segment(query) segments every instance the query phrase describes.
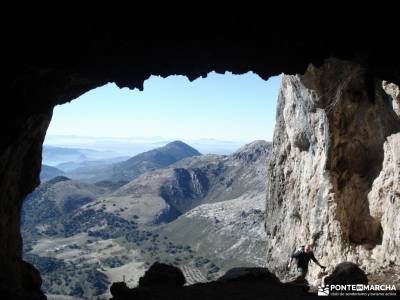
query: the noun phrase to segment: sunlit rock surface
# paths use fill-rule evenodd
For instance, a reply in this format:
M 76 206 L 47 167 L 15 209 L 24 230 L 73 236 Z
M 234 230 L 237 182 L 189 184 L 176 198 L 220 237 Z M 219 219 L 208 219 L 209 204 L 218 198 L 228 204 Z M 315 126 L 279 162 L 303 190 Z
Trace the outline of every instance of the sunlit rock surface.
M 296 247 L 315 241 L 315 256 L 330 272 L 339 261 L 350 261 L 358 263 L 362 269 L 373 274 L 379 270 L 399 265 L 400 249 L 398 245 L 400 241 L 398 222 L 400 196 L 399 181 L 399 142 L 400 120 L 395 111 L 397 101 L 382 89 L 382 81 L 372 77 L 361 67 L 352 63 L 329 59 L 320 69 L 311 65 L 304 75 L 284 76 L 278 101 L 277 122 L 274 134 L 273 151 L 269 166 L 266 209 L 267 255 L 268 267 L 282 278 L 287 279 L 292 275 L 286 269 L 289 256 Z M 308 279 L 316 285 L 324 275 L 316 265 L 310 267 Z M 391 95 L 397 88 L 391 85 Z

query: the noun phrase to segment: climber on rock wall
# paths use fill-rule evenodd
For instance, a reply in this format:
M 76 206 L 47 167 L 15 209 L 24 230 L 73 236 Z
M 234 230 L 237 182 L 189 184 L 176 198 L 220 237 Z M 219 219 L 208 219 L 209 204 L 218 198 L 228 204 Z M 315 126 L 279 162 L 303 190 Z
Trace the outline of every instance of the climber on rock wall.
M 291 256 L 288 266 L 288 270 L 289 268 L 290 270 L 293 259 L 295 259 L 296 260 L 298 276 L 297 279 L 305 279 L 306 276 L 308 272 L 308 267 L 310 260 L 312 260 L 320 267 L 321 267 L 324 271 L 326 267 L 321 265 L 315 257 L 313 251 L 313 244 L 307 244 L 309 245 L 301 246 L 299 249 L 295 250 Z

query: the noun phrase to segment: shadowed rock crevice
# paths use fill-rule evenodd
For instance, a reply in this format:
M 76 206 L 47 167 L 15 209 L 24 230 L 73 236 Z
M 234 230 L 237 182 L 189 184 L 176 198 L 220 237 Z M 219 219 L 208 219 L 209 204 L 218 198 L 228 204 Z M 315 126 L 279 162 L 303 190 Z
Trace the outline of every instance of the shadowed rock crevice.
M 174 174 L 171 182 L 168 182 L 163 185 L 160 190 L 160 196 L 174 209 L 182 213 L 189 210 L 191 207 L 193 200 L 198 200 L 204 198 L 209 191 L 209 181 L 206 174 L 201 169 L 197 168 L 188 169 L 180 168 L 176 168 L 173 170 Z

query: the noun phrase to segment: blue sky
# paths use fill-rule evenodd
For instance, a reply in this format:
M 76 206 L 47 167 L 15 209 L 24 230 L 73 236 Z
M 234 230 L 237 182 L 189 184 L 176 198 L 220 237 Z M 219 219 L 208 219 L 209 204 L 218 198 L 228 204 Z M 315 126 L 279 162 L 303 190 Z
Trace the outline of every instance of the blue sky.
M 159 137 L 175 139 L 211 139 L 248 142 L 258 139 L 272 140 L 275 118 L 276 104 L 281 76 L 273 77 L 266 81 L 262 80 L 259 76 L 252 73 L 248 73 L 241 75 L 232 75 L 231 73 L 219 74 L 212 72 L 205 78 L 199 78 L 192 82 L 182 76 L 172 76 L 165 78 L 151 76 L 144 84 L 144 91 L 124 89 L 119 89 L 116 85 L 111 83 L 88 92 L 71 102 L 55 107 L 52 121 L 48 130 L 48 135 L 70 135 L 102 137 Z

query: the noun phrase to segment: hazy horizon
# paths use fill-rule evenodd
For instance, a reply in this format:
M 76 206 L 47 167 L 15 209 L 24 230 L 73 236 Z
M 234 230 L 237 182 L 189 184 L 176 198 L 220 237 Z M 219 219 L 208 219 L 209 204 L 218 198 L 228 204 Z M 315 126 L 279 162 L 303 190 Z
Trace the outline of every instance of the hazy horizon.
M 47 135 L 44 144 L 45 147 L 56 147 L 73 149 L 92 150 L 103 152 L 108 152 L 108 157 L 127 156 L 133 156 L 146 151 L 159 147 L 161 147 L 173 141 L 179 140 L 191 146 L 203 154 L 220 154 L 227 155 L 236 151 L 241 147 L 246 144 L 254 141 L 224 141 L 210 138 L 198 139 L 188 139 L 153 137 L 130 137 L 126 138 L 114 137 L 100 137 L 61 135 Z M 50 163 L 50 165 L 54 165 L 54 163 Z

